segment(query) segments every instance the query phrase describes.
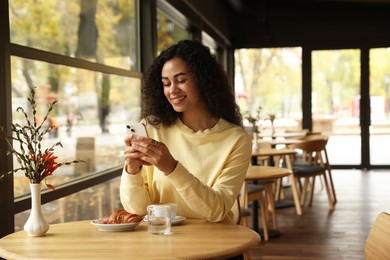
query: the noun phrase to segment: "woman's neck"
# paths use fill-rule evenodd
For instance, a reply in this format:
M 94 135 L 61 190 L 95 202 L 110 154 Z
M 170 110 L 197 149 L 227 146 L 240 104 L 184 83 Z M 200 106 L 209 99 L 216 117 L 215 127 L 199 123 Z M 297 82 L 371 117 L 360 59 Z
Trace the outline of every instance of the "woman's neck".
M 181 113 L 179 116 L 184 125 L 185 125 L 191 129 L 195 132 L 202 131 L 209 129 L 215 126 L 219 119 L 214 117 L 209 113 L 203 113 L 199 111 L 195 113 L 187 113 L 189 112 Z

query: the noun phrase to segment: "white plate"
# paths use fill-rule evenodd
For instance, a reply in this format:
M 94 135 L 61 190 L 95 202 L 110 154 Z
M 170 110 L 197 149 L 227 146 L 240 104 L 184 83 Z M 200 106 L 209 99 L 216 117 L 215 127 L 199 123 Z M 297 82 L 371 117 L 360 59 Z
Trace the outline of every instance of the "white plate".
M 179 224 L 187 218 L 183 216 L 176 216 L 171 222 L 172 225 L 177 225 Z M 144 221 L 148 221 L 148 217 L 147 215 L 144 217 Z
M 109 231 L 113 232 L 124 231 L 131 231 L 135 229 L 135 227 L 139 225 L 141 223 L 139 222 L 128 223 L 118 224 L 101 224 L 99 223 L 100 219 L 96 219 L 91 221 L 91 224 L 98 228 L 99 231 Z

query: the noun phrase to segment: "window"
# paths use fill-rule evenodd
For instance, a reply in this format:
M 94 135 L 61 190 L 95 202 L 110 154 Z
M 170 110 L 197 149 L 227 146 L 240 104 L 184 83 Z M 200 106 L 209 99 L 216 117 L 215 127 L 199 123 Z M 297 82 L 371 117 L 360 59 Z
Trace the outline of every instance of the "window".
M 301 90 L 302 86 L 301 71 L 301 48 L 266 48 L 262 49 L 240 49 L 235 51 L 235 88 L 236 98 L 242 113 L 248 112 L 255 114 L 257 109 L 261 107 L 261 121 L 260 131 L 270 127 L 269 114 L 275 114 L 276 118 L 274 124 L 276 129 L 280 128 L 289 129 L 301 128 L 300 124 L 302 116 L 301 101 Z M 248 122 L 243 123 L 249 126 Z
M 181 40 L 187 39 L 191 39 L 191 34 L 181 25 L 180 25 L 160 10 L 157 11 L 157 42 L 158 40 L 157 49 L 158 54 L 173 44 Z
M 113 1 L 103 0 L 87 0 L 73 1 L 59 0 L 26 2 L 22 0 L 9 0 L 11 41 L 16 44 L 72 57 L 76 57 L 90 61 L 125 69 L 136 70 L 138 65 L 137 52 L 136 4 L 136 0 Z
M 47 124 L 54 123 L 57 129 L 46 136 L 44 141 L 49 147 L 60 140 L 65 147 L 57 147 L 55 151 L 58 161 L 67 161 L 78 159 L 87 161 L 83 163 L 61 166 L 47 181 L 55 186 L 90 176 L 97 175 L 103 171 L 112 172 L 123 164 L 123 139 L 126 133 L 126 124 L 139 120 L 141 75 L 139 71 L 138 20 L 138 0 L 89 0 L 71 1 L 59 0 L 26 2 L 21 0 L 9 0 L 11 53 L 12 119 L 14 123 L 22 119 L 15 111 L 18 106 L 26 108 L 30 87 L 37 87 L 36 92 L 38 116 L 45 114 L 49 102 L 58 101 Z M 58 216 L 58 212 L 53 208 L 69 204 L 76 194 L 71 195 L 44 205 L 51 210 L 46 217 L 65 220 L 67 216 Z M 16 173 L 14 180 L 14 197 L 19 198 L 30 191 L 23 173 Z M 25 222 L 26 211 L 15 214 L 15 229 L 18 230 Z M 99 190 L 93 186 L 85 191 L 79 192 L 82 194 Z M 81 220 L 87 216 L 79 214 Z M 14 168 L 19 164 L 15 159 Z
M 27 98 L 29 91 L 28 80 L 26 74 L 37 83 L 37 95 L 38 117 L 46 113 L 48 103 L 59 100 L 51 114 L 52 118 L 46 121 L 50 125 L 50 120 L 57 125 L 56 130 L 51 132 L 44 141 L 48 147 L 56 142 L 61 141 L 65 147 L 58 147 L 55 152 L 60 161 L 70 161 L 77 158 L 87 162 L 58 168 L 53 177 L 49 177 L 49 182 L 55 186 L 75 178 L 107 169 L 122 164 L 123 160 L 120 153 L 123 149 L 123 138 L 126 133 L 126 124 L 139 120 L 140 108 L 140 80 L 131 78 L 105 74 L 91 71 L 13 57 L 12 62 L 13 95 L 12 99 L 14 123 L 19 120 L 20 113 L 15 112 L 17 107 L 24 107 L 27 112 Z M 25 183 L 23 172 L 15 175 L 15 196 L 19 196 L 29 192 L 29 187 Z M 13 166 L 18 166 L 16 159 Z M 52 75 L 57 75 L 54 80 Z

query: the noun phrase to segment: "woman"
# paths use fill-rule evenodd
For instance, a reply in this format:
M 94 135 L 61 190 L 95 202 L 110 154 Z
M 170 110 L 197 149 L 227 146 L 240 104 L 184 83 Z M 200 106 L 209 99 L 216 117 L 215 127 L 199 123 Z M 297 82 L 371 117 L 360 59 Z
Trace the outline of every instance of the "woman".
M 149 137 L 135 137 L 131 134 L 125 138 L 126 147 L 124 152 L 126 160 L 121 179 L 120 194 L 122 204 L 127 211 L 145 216 L 148 204 L 175 202 L 178 206 L 176 214 L 190 218 L 199 218 L 214 222 L 233 222 L 233 216 L 231 209 L 240 190 L 250 163 L 251 151 L 251 138 L 242 127 L 242 119 L 226 74 L 223 69 L 211 54 L 208 48 L 195 41 L 183 40 L 162 52 L 144 74 L 142 89 L 143 110 L 142 117 Z

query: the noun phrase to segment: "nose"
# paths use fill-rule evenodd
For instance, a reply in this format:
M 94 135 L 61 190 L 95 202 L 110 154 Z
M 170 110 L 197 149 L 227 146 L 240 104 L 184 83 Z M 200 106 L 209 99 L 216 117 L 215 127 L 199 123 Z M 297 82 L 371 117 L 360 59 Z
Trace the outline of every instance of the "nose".
M 169 88 L 169 92 L 170 94 L 175 93 L 178 88 L 177 84 L 172 82 Z

